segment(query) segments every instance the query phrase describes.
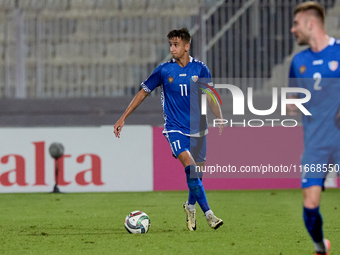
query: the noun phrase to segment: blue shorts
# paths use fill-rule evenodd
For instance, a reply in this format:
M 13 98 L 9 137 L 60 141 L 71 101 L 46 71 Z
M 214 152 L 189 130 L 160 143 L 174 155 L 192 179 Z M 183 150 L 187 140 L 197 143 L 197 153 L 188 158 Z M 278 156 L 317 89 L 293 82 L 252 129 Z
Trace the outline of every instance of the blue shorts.
M 205 162 L 206 160 L 206 155 L 207 147 L 206 136 L 200 137 L 192 137 L 184 135 L 178 132 L 173 132 L 169 133 L 164 133 L 164 135 L 168 141 L 174 157 L 177 158 L 179 154 L 183 152 L 184 151 L 189 151 L 194 159 L 196 163 L 199 162 Z
M 325 148 L 327 149 L 308 149 L 304 151 L 302 159 L 302 165 L 304 169 L 301 175 L 301 188 L 307 188 L 315 185 L 320 186 L 324 189 L 324 182 L 327 175 L 330 171 L 335 171 L 339 176 L 340 160 L 340 149 Z

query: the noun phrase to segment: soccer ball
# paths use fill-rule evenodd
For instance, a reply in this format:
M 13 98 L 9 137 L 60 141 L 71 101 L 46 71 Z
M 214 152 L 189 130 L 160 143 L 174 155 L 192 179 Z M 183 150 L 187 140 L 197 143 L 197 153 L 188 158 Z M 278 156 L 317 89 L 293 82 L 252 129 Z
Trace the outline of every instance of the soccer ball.
M 138 234 L 143 234 L 147 233 L 150 227 L 150 220 L 149 216 L 145 213 L 141 211 L 134 211 L 127 215 L 124 222 L 124 225 L 126 229 L 129 233 Z

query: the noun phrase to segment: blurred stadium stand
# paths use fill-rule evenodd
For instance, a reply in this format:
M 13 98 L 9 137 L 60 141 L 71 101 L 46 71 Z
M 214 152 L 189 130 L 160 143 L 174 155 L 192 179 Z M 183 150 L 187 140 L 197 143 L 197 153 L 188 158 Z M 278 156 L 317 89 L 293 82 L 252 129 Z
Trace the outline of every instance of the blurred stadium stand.
M 255 92 L 270 103 L 271 97 L 267 96 L 273 86 L 280 87 L 286 85 L 287 68 L 292 53 L 297 51 L 290 29 L 293 17 L 293 8 L 300 0 L 113 0 L 0 0 L 0 126 L 75 125 L 94 125 L 113 124 L 138 90 L 140 82 L 146 78 L 158 64 L 170 58 L 166 34 L 173 28 L 188 27 L 193 35 L 191 55 L 207 63 L 214 77 L 231 77 L 225 82 L 234 83 L 233 77 L 258 78 L 239 85 L 243 89 L 252 85 Z M 160 102 L 156 90 L 145 104 L 145 110 L 139 110 L 144 117 L 131 117 L 131 124 L 143 124 L 162 125 L 161 116 L 153 118 L 153 114 L 161 113 Z M 321 0 L 327 11 L 327 28 L 338 38 L 340 10 L 339 0 Z M 228 100 L 229 94 L 225 91 L 217 91 Z

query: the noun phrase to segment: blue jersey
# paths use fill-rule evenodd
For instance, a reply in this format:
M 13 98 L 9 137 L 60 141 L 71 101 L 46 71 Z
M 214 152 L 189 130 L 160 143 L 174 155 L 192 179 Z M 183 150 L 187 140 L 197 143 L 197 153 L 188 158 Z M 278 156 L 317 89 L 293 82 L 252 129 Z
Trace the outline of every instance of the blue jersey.
M 184 67 L 179 66 L 174 59 L 160 65 L 155 69 L 148 79 L 145 80 L 141 85 L 144 90 L 149 93 L 153 91 L 156 87 L 160 86 L 161 90 L 161 102 L 163 111 L 164 125 L 163 133 L 179 132 L 180 133 L 189 136 L 197 137 L 206 135 L 208 131 L 206 115 L 201 115 L 201 108 L 200 103 L 202 91 L 199 87 L 204 87 L 196 82 L 199 78 L 206 78 L 211 79 L 211 75 L 209 70 L 205 64 L 191 57 L 189 63 Z
M 328 46 L 320 52 L 313 52 L 310 48 L 295 55 L 292 61 L 290 72 L 289 87 L 300 87 L 309 90 L 311 94 L 311 98 L 308 102 L 304 104 L 306 108 L 312 115 L 303 115 L 304 139 L 305 147 L 322 149 L 331 147 L 336 148 L 340 148 L 340 132 L 339 121 L 336 117 L 340 106 L 340 69 L 339 65 L 340 59 L 340 40 L 336 40 L 331 38 Z

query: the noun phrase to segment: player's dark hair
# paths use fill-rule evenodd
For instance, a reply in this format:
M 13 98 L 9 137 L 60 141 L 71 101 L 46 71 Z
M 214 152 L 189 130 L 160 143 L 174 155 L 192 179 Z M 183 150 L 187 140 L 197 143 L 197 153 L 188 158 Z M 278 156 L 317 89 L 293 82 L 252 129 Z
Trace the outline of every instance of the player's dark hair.
M 301 3 L 295 7 L 294 11 L 294 15 L 295 15 L 300 12 L 313 11 L 313 14 L 321 20 L 323 25 L 325 22 L 325 10 L 323 6 L 316 2 L 312 1 L 307 1 L 309 2 L 305 2 Z
M 189 44 L 191 41 L 191 37 L 189 32 L 187 28 L 183 28 L 179 29 L 175 29 L 169 32 L 167 36 L 168 39 L 174 38 L 178 37 L 176 38 L 180 38 L 184 41 L 187 41 Z

